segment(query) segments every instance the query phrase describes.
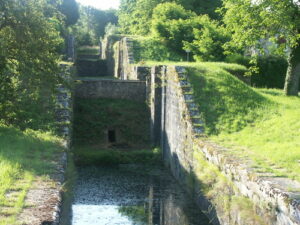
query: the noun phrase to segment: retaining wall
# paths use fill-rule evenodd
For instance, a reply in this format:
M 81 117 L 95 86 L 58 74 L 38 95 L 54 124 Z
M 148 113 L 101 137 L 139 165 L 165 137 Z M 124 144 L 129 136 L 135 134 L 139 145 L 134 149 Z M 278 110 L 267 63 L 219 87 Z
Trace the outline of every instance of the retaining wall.
M 177 179 L 191 194 L 200 207 L 210 218 L 213 224 L 232 225 L 300 225 L 300 193 L 292 190 L 300 187 L 299 183 L 283 178 L 273 177 L 267 174 L 255 174 L 248 165 L 228 154 L 226 149 L 209 141 L 205 136 L 197 105 L 194 101 L 192 88 L 188 80 L 187 73 L 183 67 L 156 67 L 152 68 L 135 66 L 129 61 L 132 59 L 126 39 L 118 45 L 119 61 L 117 70 L 117 76 L 123 79 L 139 79 L 146 82 L 147 101 L 151 111 L 151 135 L 152 143 L 161 147 L 163 154 L 164 161 Z
M 146 102 L 146 83 L 142 81 L 132 81 L 112 80 L 106 79 L 108 80 L 81 80 L 76 84 L 75 89 L 75 96 L 82 98 L 104 98 L 121 99 L 125 99 L 140 102 Z
M 187 73 L 183 67 L 153 68 L 148 83 L 148 90 L 152 124 L 153 140 L 157 142 L 157 130 L 160 129 L 160 144 L 163 154 L 164 161 L 178 181 L 183 184 L 192 195 L 202 210 L 206 212 L 214 224 L 230 225 L 235 224 L 244 225 L 248 224 L 289 225 L 300 224 L 300 208 L 299 193 L 288 190 L 298 187 L 296 182 L 283 178 L 273 177 L 266 174 L 256 174 L 245 164 L 231 155 L 226 154 L 226 149 L 211 142 L 204 137 L 204 131 L 197 105 L 194 101 L 192 88 L 188 81 Z

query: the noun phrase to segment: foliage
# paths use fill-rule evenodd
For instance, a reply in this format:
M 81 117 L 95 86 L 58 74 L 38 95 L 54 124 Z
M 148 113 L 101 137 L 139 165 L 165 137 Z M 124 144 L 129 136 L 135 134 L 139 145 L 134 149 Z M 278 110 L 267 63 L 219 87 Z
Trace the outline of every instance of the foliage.
M 24 203 L 26 194 L 29 188 L 31 188 L 33 181 L 39 179 L 46 180 L 49 175 L 55 171 L 55 166 L 52 162 L 62 150 L 62 148 L 59 143 L 61 141 L 49 133 L 34 132 L 36 131 L 29 130 L 22 132 L 14 128 L 0 125 L 0 215 L 1 219 L 0 224 L 5 225 L 9 224 L 13 225 L 18 224 L 17 217 L 23 207 L 25 207 Z
M 195 18 L 195 23 L 200 25 L 202 28 L 194 28 L 193 31 L 194 37 L 191 43 L 183 40 L 185 50 L 186 49 L 190 49 L 193 54 L 196 61 L 222 61 L 225 59 L 225 55 L 223 47 L 225 43 L 227 43 L 230 39 L 230 35 L 224 26 L 219 25 L 219 23 L 210 19 L 207 15 L 203 15 L 205 16 L 200 16 Z
M 78 6 L 75 0 L 63 0 L 61 5 L 60 6 L 60 10 L 65 16 L 64 20 L 65 20 L 66 25 L 69 26 L 73 25 L 78 21 L 79 17 L 79 11 Z
M 153 11 L 152 24 L 151 29 L 152 27 L 152 32 L 154 36 L 163 40 L 168 48 L 173 50 L 178 54 L 184 55 L 183 46 L 183 41 L 191 42 L 193 39 L 193 29 L 197 28 L 198 24 L 196 24 L 192 18 L 197 15 L 191 11 L 185 10 L 182 6 L 175 3 L 162 3 L 157 6 Z
M 119 29 L 115 24 L 109 23 L 105 26 L 105 35 L 109 36 L 111 35 L 115 35 L 120 33 L 119 30 Z
M 149 34 L 150 30 L 152 13 L 154 8 L 160 3 L 164 1 L 160 0 L 121 0 L 120 9 L 119 13 L 118 14 L 119 18 L 119 22 L 121 30 L 121 33 L 128 34 L 140 35 L 144 35 Z
M 297 31 L 299 28 L 300 23 L 299 10 L 298 6 L 292 1 L 282 1 L 274 0 L 256 1 L 256 3 L 250 0 L 224 0 L 224 21 L 229 29 L 233 31 L 233 35 L 232 44 L 236 45 L 243 49 L 246 46 L 258 46 L 261 39 L 265 38 L 277 43 L 282 37 L 291 45 L 296 45 L 299 39 L 299 35 Z
M 172 3 L 180 5 L 187 10 L 191 10 L 200 15 L 207 14 L 214 19 L 219 18 L 215 10 L 222 5 L 220 0 L 209 1 L 203 0 L 174 0 L 176 1 L 168 0 L 121 0 L 119 15 L 119 23 L 121 28 L 121 32 L 125 34 L 142 35 L 146 35 L 150 34 L 151 28 L 151 23 L 153 16 L 154 9 L 161 3 Z
M 252 75 L 251 78 L 251 84 L 256 87 L 275 88 L 283 89 L 284 88 L 284 84 L 286 72 L 287 70 L 288 64 L 285 58 L 278 56 L 260 56 L 262 57 L 258 57 L 257 64 L 258 69 L 258 73 Z
M 133 37 L 133 47 L 134 59 L 136 63 L 139 63 L 147 61 L 181 61 L 182 57 L 177 54 L 166 47 L 162 41 L 158 39 L 149 37 L 150 38 L 137 37 Z
M 211 19 L 215 19 L 219 20 L 220 19 L 220 15 L 216 12 L 217 9 L 222 6 L 222 1 L 220 0 L 209 0 L 211 1 L 203 0 L 177 0 L 176 2 L 184 6 L 186 9 L 191 10 L 197 13 L 197 15 L 208 15 Z
M 300 36 L 299 32 L 300 26 L 300 15 L 299 4 L 295 1 L 288 1 L 268 0 L 262 1 L 240 0 L 224 0 L 224 5 L 223 9 L 224 15 L 224 21 L 230 31 L 232 31 L 232 40 L 230 43 L 231 46 L 235 46 L 241 49 L 248 47 L 254 47 L 257 49 L 261 49 L 264 53 L 264 44 L 266 39 L 278 45 L 278 52 L 284 55 L 287 47 L 289 48 L 288 68 L 286 77 L 285 90 L 287 95 L 297 95 L 299 87 L 299 74 L 296 69 L 299 63 L 300 55 Z
M 62 42 L 59 31 L 62 25 L 58 15 L 58 9 L 42 0 L 35 1 L 31 0 L 26 1 L 25 5 L 23 1 L 10 1 L 1 2 L 0 7 L 1 16 L 0 25 L 0 55 L 1 67 L 0 72 L 1 100 L 0 104 L 1 116 L 0 120 L 4 123 L 9 124 L 14 124 L 20 128 L 49 129 L 53 120 L 54 96 L 54 91 L 56 84 L 60 81 L 58 63 L 59 57 L 58 52 L 61 47 Z
M 253 74 L 249 77 L 251 80 L 251 85 L 255 87 L 276 88 L 283 89 L 285 80 L 286 72 L 288 65 L 287 61 L 284 57 L 276 55 L 270 55 L 268 56 L 258 56 L 256 64 L 257 68 L 257 71 L 252 73 Z M 248 67 L 251 66 L 250 59 L 252 58 L 236 54 L 234 55 L 230 55 L 226 57 L 226 61 L 230 63 L 236 63 L 244 65 Z
M 226 56 L 225 61 L 225 62 L 230 63 L 234 63 L 246 66 L 246 67 L 250 67 L 251 65 L 250 60 L 251 62 L 251 57 L 249 56 L 245 56 L 240 54 L 234 53 L 236 54 L 230 54 Z
M 105 27 L 109 24 L 116 24 L 118 20 L 116 14 L 116 10 L 101 10 L 91 7 L 84 6 L 80 5 L 79 10 L 80 18 L 76 25 L 72 27 L 72 32 L 75 36 L 77 44 L 77 46 L 90 45 L 98 45 L 100 38 L 104 36 L 105 32 Z

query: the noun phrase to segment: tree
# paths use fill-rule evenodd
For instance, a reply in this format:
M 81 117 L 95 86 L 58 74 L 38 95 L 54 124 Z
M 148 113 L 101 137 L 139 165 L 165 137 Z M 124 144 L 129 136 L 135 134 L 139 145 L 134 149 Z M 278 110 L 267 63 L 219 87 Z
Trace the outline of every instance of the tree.
M 220 0 L 176 0 L 175 2 L 178 4 L 180 4 L 186 9 L 194 11 L 198 15 L 208 15 L 210 18 L 215 19 L 220 19 L 220 16 L 217 12 L 216 14 L 216 9 L 222 6 L 222 1 Z
M 175 3 L 182 6 L 185 10 L 190 10 L 199 15 L 208 14 L 211 18 L 218 19 L 218 14 L 214 11 L 221 6 L 221 0 L 159 0 L 121 0 L 121 3 L 119 13 L 119 22 L 122 32 L 129 34 L 148 35 L 151 30 L 151 22 L 153 15 L 154 10 L 158 4 L 165 3 Z
M 121 28 L 121 32 L 124 33 L 129 34 L 146 35 L 150 33 L 150 31 L 152 15 L 154 9 L 159 3 L 164 2 L 166 1 L 164 0 L 121 0 L 120 10 L 118 15 L 119 17 L 119 23 Z
M 60 10 L 65 16 L 65 22 L 67 26 L 75 25 L 79 18 L 79 11 L 78 6 L 75 0 L 63 0 L 61 6 L 60 5 Z
M 204 16 L 199 16 L 193 19 L 195 24 L 197 24 L 197 28 L 195 25 L 193 28 L 193 33 L 194 37 L 192 42 L 183 41 L 184 45 L 184 48 L 190 50 L 193 54 L 196 61 L 224 61 L 225 57 L 224 44 L 230 40 L 230 35 L 227 31 L 225 27 L 219 24 L 218 22 L 211 19 L 206 15 L 202 15 Z
M 55 86 L 59 81 L 59 72 L 58 63 L 59 57 L 58 50 L 62 42 L 58 29 L 61 23 L 58 17 L 58 11 L 56 10 L 44 0 L 8 0 L 0 2 L 0 13 L 1 17 L 0 24 L 0 93 L 0 121 L 9 124 L 13 124 L 21 128 L 32 128 L 36 129 L 48 127 L 50 120 L 53 115 L 54 90 Z
M 153 36 L 159 38 L 165 42 L 167 47 L 172 51 L 174 51 L 182 55 L 186 53 L 183 50 L 183 41 L 191 42 L 193 39 L 193 29 L 198 27 L 196 23 L 194 23 L 194 19 L 197 15 L 195 13 L 189 10 L 184 9 L 183 6 L 179 5 L 175 3 L 171 3 L 161 3 L 155 8 L 153 12 L 152 25 L 151 27 Z
M 244 48 L 246 46 L 260 48 L 262 42 L 259 40 L 266 39 L 277 43 L 283 55 L 285 49 L 288 49 L 288 67 L 285 84 L 285 91 L 286 95 L 298 95 L 300 74 L 300 13 L 298 1 L 292 0 L 224 0 L 224 5 L 223 9 L 224 15 L 224 21 L 227 26 L 227 28 L 233 32 L 231 44 L 240 48 Z
M 116 10 L 101 10 L 91 7 L 81 6 L 80 4 L 79 11 L 80 17 L 76 25 L 72 27 L 72 32 L 75 36 L 77 41 L 76 41 L 78 45 L 97 45 L 99 41 L 100 37 L 103 37 L 105 33 L 105 28 L 108 23 L 115 24 L 119 21 L 116 15 Z

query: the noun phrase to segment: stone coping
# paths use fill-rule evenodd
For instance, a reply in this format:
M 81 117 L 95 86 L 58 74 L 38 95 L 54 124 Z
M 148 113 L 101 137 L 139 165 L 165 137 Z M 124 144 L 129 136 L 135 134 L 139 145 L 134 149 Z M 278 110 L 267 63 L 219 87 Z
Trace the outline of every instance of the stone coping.
M 250 198 L 255 203 L 264 202 L 271 208 L 275 210 L 276 220 L 275 224 L 286 225 L 296 225 L 300 224 L 300 182 L 295 181 L 287 178 L 277 177 L 269 173 L 258 173 L 251 168 L 251 164 L 233 156 L 232 154 L 228 153 L 228 149 L 222 147 L 208 140 L 198 139 L 194 141 L 199 145 L 202 152 L 210 163 L 214 164 L 232 180 L 242 194 Z

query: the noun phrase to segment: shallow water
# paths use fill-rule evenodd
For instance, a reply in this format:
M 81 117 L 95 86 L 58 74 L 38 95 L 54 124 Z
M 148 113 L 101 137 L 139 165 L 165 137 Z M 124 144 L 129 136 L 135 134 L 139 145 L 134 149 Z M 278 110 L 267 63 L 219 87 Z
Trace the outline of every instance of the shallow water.
M 87 167 L 78 169 L 78 179 L 75 190 L 75 199 L 72 208 L 72 225 L 209 225 L 208 220 L 179 186 L 164 168 L 160 167 L 150 167 L 134 165 L 121 165 L 117 167 Z

